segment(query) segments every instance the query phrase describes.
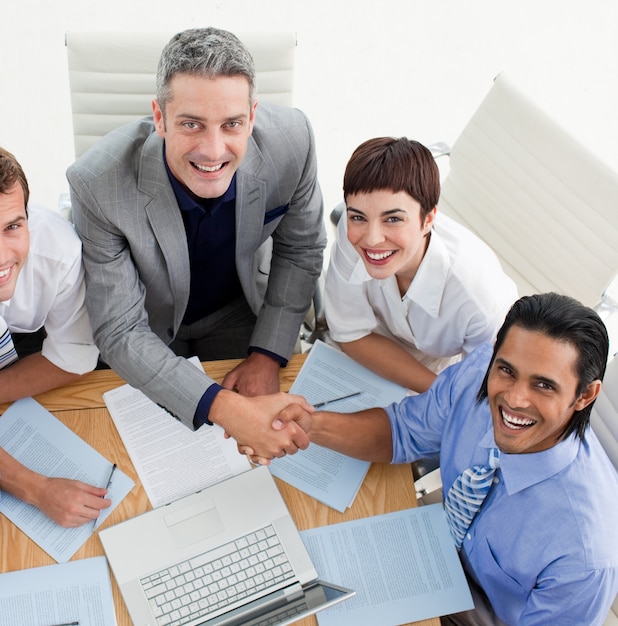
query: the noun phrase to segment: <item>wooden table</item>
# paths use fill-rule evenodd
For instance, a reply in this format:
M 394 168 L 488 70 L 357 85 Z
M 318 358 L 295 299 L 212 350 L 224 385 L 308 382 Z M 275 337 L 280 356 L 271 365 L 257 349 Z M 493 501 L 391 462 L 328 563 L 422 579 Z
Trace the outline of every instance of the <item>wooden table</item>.
M 90 373 L 74 384 L 35 396 L 37 400 L 86 441 L 109 459 L 113 459 L 123 471 L 135 481 L 136 486 L 112 513 L 102 527 L 114 524 L 149 510 L 151 506 L 137 474 L 102 399 L 102 393 L 125 383 L 116 373 L 108 369 Z M 282 481 L 275 479 L 298 527 L 301 530 L 417 506 L 410 467 L 373 463 L 352 507 L 342 514 L 320 503 L 311 497 Z M 0 572 L 4 572 L 51 564 L 55 561 L 33 542 L 4 516 L 0 516 Z M 289 389 L 304 361 L 305 355 L 294 355 L 286 368 L 281 370 L 281 387 L 285 392 Z M 211 377 L 219 381 L 240 361 L 229 360 L 204 363 L 204 368 Z M 131 621 L 115 581 L 112 576 L 113 594 L 119 626 L 131 626 Z M 72 558 L 78 559 L 104 554 L 96 532 Z M 299 626 L 317 626 L 315 615 L 298 622 Z M 439 626 L 439 618 L 414 623 L 423 626 Z M 7 409 L 8 404 L 0 404 L 0 413 Z

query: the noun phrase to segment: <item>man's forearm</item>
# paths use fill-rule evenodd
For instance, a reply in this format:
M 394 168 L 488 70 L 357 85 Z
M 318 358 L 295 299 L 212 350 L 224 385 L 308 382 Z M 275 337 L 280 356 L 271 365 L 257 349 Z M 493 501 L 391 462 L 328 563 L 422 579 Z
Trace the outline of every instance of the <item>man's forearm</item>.
M 36 499 L 34 493 L 39 483 L 43 480 L 42 476 L 30 470 L 20 463 L 0 447 L 0 489 L 30 504 L 34 504 Z
M 11 366 L 0 371 L 0 402 L 11 402 L 23 398 L 33 396 L 40 393 L 66 385 L 79 379 L 81 375 L 65 371 L 53 364 L 39 352 L 20 359 Z
M 379 408 L 375 408 L 351 414 L 342 414 L 330 412 L 317 412 L 312 415 L 309 435 L 312 442 L 322 446 L 327 447 L 352 457 L 375 462 L 390 462 L 392 458 L 392 437 L 390 423 L 385 411 Z

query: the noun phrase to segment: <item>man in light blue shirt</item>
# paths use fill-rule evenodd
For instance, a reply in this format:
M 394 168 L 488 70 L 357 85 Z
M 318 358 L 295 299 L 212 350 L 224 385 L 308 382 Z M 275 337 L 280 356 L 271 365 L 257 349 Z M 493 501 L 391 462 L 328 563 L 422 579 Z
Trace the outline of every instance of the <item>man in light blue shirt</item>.
M 572 625 L 601 625 L 618 590 L 618 534 L 614 523 L 618 517 L 618 474 L 589 426 L 590 409 L 599 392 L 607 361 L 608 341 L 606 329 L 595 312 L 566 296 L 545 294 L 523 297 L 511 307 L 493 348 L 489 345 L 480 346 L 468 358 L 442 372 L 428 391 L 383 409 L 372 409 L 353 414 L 317 412 L 310 415 L 290 406 L 280 417 L 281 423 L 295 418 L 309 434 L 311 441 L 362 459 L 400 463 L 439 454 L 444 494 L 465 469 L 486 463 L 490 448 L 500 448 L 500 465 L 486 499 L 464 535 L 460 556 L 475 596 L 475 611 L 444 618 L 447 624 Z

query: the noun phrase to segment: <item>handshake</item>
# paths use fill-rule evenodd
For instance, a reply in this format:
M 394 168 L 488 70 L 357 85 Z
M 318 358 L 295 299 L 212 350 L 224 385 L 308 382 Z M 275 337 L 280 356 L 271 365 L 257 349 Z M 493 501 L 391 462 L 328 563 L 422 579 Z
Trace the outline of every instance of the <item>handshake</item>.
M 239 452 L 248 456 L 253 463 L 267 465 L 272 459 L 295 453 L 300 449 L 306 449 L 310 442 L 310 434 L 314 409 L 304 397 L 281 392 L 273 394 L 249 397 L 227 390 L 221 390 L 211 406 L 211 420 L 224 428 L 227 437 L 231 437 L 236 440 Z
M 333 449 L 349 456 L 370 461 L 390 462 L 392 455 L 392 436 L 390 422 L 384 409 L 378 408 L 366 409 L 356 413 L 340 413 L 315 411 L 324 405 L 334 401 L 322 402 L 312 406 L 303 396 L 279 392 L 278 367 L 270 378 L 274 381 L 271 386 L 260 381 L 271 360 L 265 356 L 266 361 L 259 361 L 259 368 L 250 363 L 253 356 L 256 363 L 261 355 L 253 354 L 228 374 L 223 381 L 223 389 L 217 393 L 210 408 L 209 419 L 223 428 L 227 436 L 236 440 L 240 454 L 246 455 L 253 463 L 267 465 L 274 459 L 306 449 L 311 442 Z M 252 376 L 242 377 L 248 370 Z M 344 397 L 358 395 L 362 392 L 356 392 Z
M 366 409 L 355 413 L 342 413 L 315 411 L 325 403 L 311 406 L 303 396 L 281 393 L 249 397 L 223 389 L 215 398 L 211 410 L 221 411 L 215 404 L 221 401 L 227 405 L 234 403 L 233 411 L 222 413 L 215 418 L 224 429 L 227 436 L 235 438 L 240 453 L 247 455 L 253 463 L 267 465 L 272 459 L 295 453 L 300 449 L 306 449 L 311 442 L 327 447 L 352 457 L 373 462 L 390 462 L 392 458 L 392 433 L 389 419 L 385 410 L 381 408 Z

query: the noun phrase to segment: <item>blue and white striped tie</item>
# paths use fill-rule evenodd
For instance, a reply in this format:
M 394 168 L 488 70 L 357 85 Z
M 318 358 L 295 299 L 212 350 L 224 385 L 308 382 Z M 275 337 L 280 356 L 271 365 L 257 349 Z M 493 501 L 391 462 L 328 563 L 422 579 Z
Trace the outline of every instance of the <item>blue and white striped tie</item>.
M 4 368 L 18 359 L 18 358 L 9 329 L 4 319 L 0 318 L 0 369 Z
M 488 464 L 484 466 L 478 465 L 467 469 L 459 475 L 449 490 L 444 505 L 451 532 L 457 548 L 461 547 L 465 535 L 473 519 L 484 500 L 492 484 L 495 471 L 499 466 L 499 451 L 496 447 L 490 450 Z

